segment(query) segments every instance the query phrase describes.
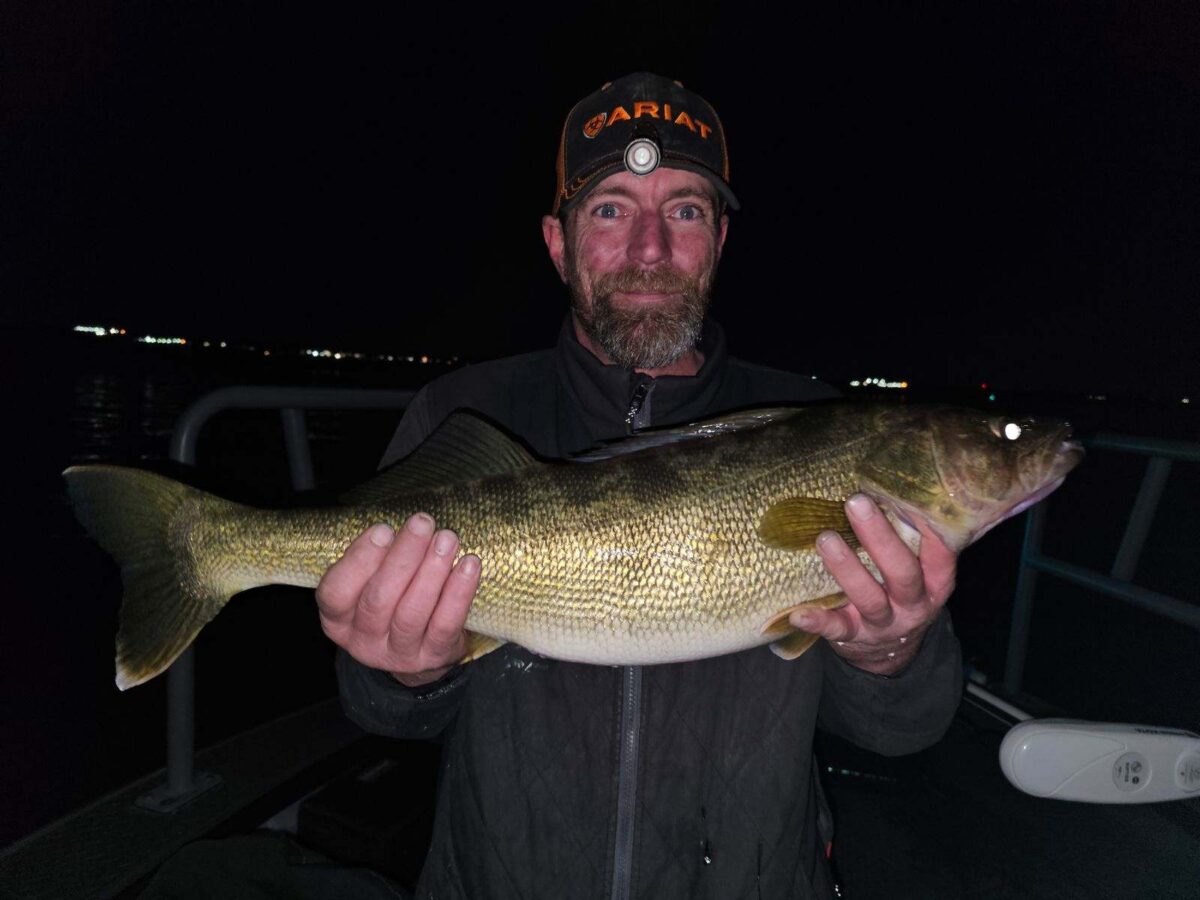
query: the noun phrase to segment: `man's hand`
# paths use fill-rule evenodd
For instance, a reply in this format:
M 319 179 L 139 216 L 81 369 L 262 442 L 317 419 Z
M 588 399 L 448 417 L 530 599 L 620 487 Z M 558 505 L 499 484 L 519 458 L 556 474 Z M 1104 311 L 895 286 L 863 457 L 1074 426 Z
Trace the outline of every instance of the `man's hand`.
M 385 524 L 373 525 L 349 546 L 341 559 L 327 570 L 315 591 L 323 630 L 329 638 L 364 665 L 389 672 L 402 683 L 412 688 L 438 680 L 460 659 L 465 653 L 463 627 L 480 578 L 480 559 L 470 554 L 454 564 L 459 538 L 450 530 L 435 531 L 435 521 L 423 512 L 411 517 L 397 534 Z
M 801 630 L 823 636 L 830 641 L 834 651 L 854 665 L 872 673 L 887 675 L 897 672 L 914 657 L 929 626 L 954 589 L 957 556 L 922 524 L 917 525 L 922 535 L 919 558 L 911 552 L 873 501 L 857 493 L 846 504 L 849 521 L 861 544 L 884 578 L 881 585 L 835 532 L 824 532 L 817 538 L 817 548 L 827 568 L 848 597 L 849 603 L 836 610 L 809 609 L 792 613 L 789 621 Z

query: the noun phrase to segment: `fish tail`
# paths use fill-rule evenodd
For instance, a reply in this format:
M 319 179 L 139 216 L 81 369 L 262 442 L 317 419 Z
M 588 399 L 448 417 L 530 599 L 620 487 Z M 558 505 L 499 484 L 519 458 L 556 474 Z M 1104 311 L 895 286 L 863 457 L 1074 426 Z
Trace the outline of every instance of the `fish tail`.
M 116 648 L 116 684 L 121 691 L 145 682 L 163 671 L 188 647 L 200 629 L 215 616 L 234 593 L 241 589 L 225 571 L 207 572 L 197 565 L 195 550 L 197 525 L 239 505 L 153 473 L 115 466 L 91 465 L 70 467 L 63 473 L 77 518 L 90 534 L 120 565 L 124 590 Z

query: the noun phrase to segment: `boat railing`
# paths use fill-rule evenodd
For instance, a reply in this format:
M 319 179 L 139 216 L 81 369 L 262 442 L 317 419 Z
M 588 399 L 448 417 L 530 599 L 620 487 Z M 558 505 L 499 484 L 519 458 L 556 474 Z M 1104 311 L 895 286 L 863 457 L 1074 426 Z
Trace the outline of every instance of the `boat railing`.
M 170 459 L 186 465 L 195 465 L 198 439 L 205 424 L 218 413 L 231 410 L 279 410 L 292 484 L 296 491 L 312 490 L 316 485 L 306 420 L 306 410 L 364 410 L 403 409 L 415 394 L 415 390 L 265 386 L 232 386 L 213 391 L 196 400 L 181 414 L 174 427 L 169 447 Z M 138 800 L 140 806 L 163 812 L 172 811 L 221 781 L 214 773 L 195 772 L 194 721 L 194 650 L 190 648 L 176 660 L 167 673 L 166 782 Z
M 1132 584 L 1140 556 L 1158 508 L 1173 462 L 1200 462 L 1200 443 L 1103 433 L 1083 442 L 1088 451 L 1105 451 L 1144 455 L 1150 458 L 1110 572 L 1106 574 L 1046 555 L 1041 551 L 1047 506 L 1046 502 L 1034 505 L 1027 514 L 1010 630 L 1004 680 L 1005 690 L 1011 697 L 1021 690 L 1031 623 L 1033 600 L 1039 573 L 1045 573 L 1171 620 L 1200 630 L 1200 605 Z

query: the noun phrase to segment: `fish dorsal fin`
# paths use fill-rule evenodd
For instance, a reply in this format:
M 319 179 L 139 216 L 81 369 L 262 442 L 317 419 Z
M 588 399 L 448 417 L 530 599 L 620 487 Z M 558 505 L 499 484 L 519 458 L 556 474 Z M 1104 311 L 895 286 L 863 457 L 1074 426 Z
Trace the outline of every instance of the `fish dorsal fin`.
M 824 531 L 835 531 L 843 537 L 852 550 L 857 550 L 860 546 L 847 518 L 842 501 L 804 497 L 793 497 L 777 502 L 767 509 L 758 527 L 758 535 L 767 546 L 777 549 L 796 551 L 813 549 L 816 538 Z
M 371 479 L 340 497 L 342 503 L 358 505 L 389 500 L 404 493 L 430 489 L 450 484 L 512 473 L 543 465 L 519 443 L 483 418 L 471 412 L 460 410 L 452 414 L 422 443 L 407 456 Z
M 595 462 L 644 451 L 653 448 L 706 439 L 736 432 L 755 429 L 787 419 L 799 413 L 802 409 L 795 407 L 773 407 L 741 411 L 686 425 L 647 430 L 636 435 L 603 444 L 572 457 L 571 462 Z

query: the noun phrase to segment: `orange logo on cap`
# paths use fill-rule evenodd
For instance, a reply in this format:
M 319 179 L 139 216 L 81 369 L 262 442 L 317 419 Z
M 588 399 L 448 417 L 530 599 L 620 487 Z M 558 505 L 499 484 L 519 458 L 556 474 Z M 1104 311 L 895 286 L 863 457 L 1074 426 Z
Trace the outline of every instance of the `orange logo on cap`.
M 607 115 L 603 112 L 592 117 L 584 124 L 583 129 L 584 136 L 589 139 L 594 139 L 605 126 L 607 119 Z
M 585 123 L 583 130 L 586 137 L 593 138 L 606 126 L 611 126 L 620 121 L 628 121 L 645 117 L 659 119 L 660 113 L 663 120 L 686 128 L 693 133 L 699 133 L 700 138 L 706 140 L 714 128 L 699 119 L 692 116 L 686 111 L 682 110 L 675 114 L 669 103 L 660 103 L 652 101 L 636 101 L 633 105 L 634 112 L 632 117 L 624 106 L 618 105 L 607 116 L 600 114 L 592 117 Z

